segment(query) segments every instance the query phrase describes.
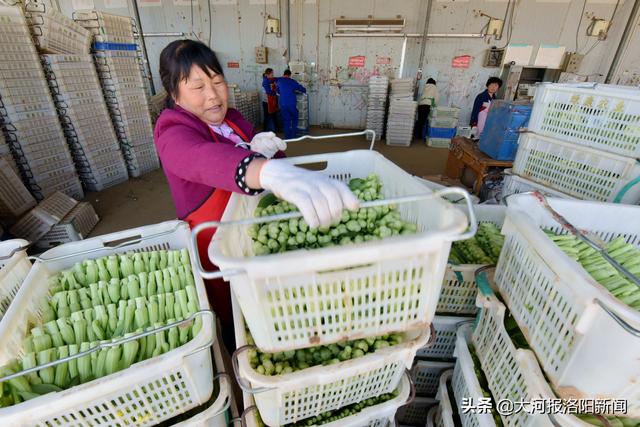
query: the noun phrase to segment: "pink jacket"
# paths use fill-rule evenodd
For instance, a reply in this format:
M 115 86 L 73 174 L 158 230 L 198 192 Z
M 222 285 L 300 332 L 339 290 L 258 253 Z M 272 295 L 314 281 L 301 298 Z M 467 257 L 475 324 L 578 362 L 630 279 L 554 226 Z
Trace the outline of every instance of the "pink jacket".
M 177 105 L 172 109 L 164 109 L 157 121 L 154 132 L 154 140 L 165 175 L 166 175 L 179 218 L 183 219 L 196 209 L 218 188 L 234 192 L 242 192 L 235 182 L 236 170 L 240 162 L 254 152 L 241 147 L 236 147 L 234 143 L 228 139 L 218 135 L 218 142 L 214 142 L 209 127 L 194 115 Z M 253 127 L 237 110 L 229 108 L 225 118 L 240 128 L 250 140 L 254 135 Z

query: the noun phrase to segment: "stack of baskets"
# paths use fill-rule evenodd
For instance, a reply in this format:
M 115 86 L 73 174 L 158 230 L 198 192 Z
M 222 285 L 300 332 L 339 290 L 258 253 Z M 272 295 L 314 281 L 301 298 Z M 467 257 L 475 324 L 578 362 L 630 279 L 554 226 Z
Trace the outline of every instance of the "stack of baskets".
M 537 90 L 527 133 L 521 134 L 518 142 L 519 146 L 511 175 L 506 175 L 503 193 L 507 195 L 536 189 L 557 197 L 618 203 L 637 204 L 640 200 L 640 165 L 636 160 L 640 155 L 640 89 L 636 88 L 597 84 L 542 84 Z
M 209 255 L 230 281 L 235 300 L 234 309 L 236 344 L 242 346 L 247 343 L 247 328 L 259 352 L 276 353 L 358 339 L 372 338 L 394 332 L 401 333 L 403 342 L 351 359 L 324 366 L 320 365 L 273 376 L 261 374 L 251 366 L 247 348 L 240 348 L 234 356 L 238 381 L 251 396 L 264 423 L 271 427 L 281 426 L 310 418 L 398 390 L 398 397 L 325 425 L 330 426 L 391 426 L 397 408 L 405 402 L 409 392 L 409 379 L 403 380 L 406 370 L 411 368 L 416 352 L 435 337 L 431 326 L 444 274 L 450 241 L 460 237 L 467 225 L 465 213 L 439 198 L 399 205 L 401 214 L 418 224 L 418 234 L 361 245 L 350 245 L 313 250 L 302 250 L 262 257 L 252 257 L 253 245 L 245 226 L 229 224 L 218 228 L 209 249 Z M 384 196 L 391 197 L 428 192 L 420 183 L 376 152 L 369 151 L 339 153 L 292 158 L 290 162 L 301 165 L 326 161 L 327 167 L 322 173 L 345 180 L 375 174 L 382 180 Z M 258 199 L 232 196 L 223 222 L 252 217 Z M 249 425 L 255 425 L 255 417 L 248 411 L 245 417 Z
M 137 177 L 158 168 L 159 163 L 153 140 L 153 131 L 150 112 L 146 92 L 146 79 L 144 74 L 145 66 L 139 55 L 134 29 L 131 18 L 113 15 L 98 11 L 74 12 L 74 18 L 79 24 L 93 33 L 94 37 L 93 53 L 96 66 L 105 97 L 130 176 Z
M 449 148 L 450 143 L 452 138 L 456 135 L 458 122 L 459 109 L 452 107 L 431 107 L 429 114 L 427 133 L 427 145 L 431 147 L 442 148 Z
M 36 199 L 40 200 L 57 191 L 62 191 L 73 197 L 82 198 L 83 192 L 56 113 L 56 109 L 50 94 L 48 85 L 23 12 L 19 7 L 0 6 L 0 120 L 6 132 L 5 137 L 11 148 L 24 183 Z
M 369 87 L 367 106 L 366 124 L 366 128 L 375 131 L 377 139 L 381 139 L 383 136 L 387 103 L 387 97 L 389 82 L 388 76 L 378 75 L 369 77 L 368 87 Z
M 0 219 L 8 222 L 13 221 L 36 204 L 36 201 L 22 182 L 19 175 L 19 171 L 8 146 L 4 140 L 4 135 L 0 131 Z
M 433 324 L 436 332 L 437 340 L 434 346 L 421 349 L 417 352 L 417 357 L 412 370 L 412 376 L 416 385 L 417 396 L 413 403 L 399 410 L 398 420 L 404 425 L 426 425 L 429 421 L 429 416 L 441 419 L 444 413 L 448 414 L 452 412 L 447 403 L 446 382 L 450 380 L 451 374 L 450 370 L 461 361 L 456 360 L 459 357 L 455 351 L 458 331 L 464 325 L 472 324 L 477 311 L 476 302 L 478 290 L 475 280 L 475 272 L 487 266 L 478 264 L 448 264 L 445 274 Z M 506 213 L 506 207 L 498 205 L 474 205 L 474 211 L 478 224 L 489 222 L 501 227 Z M 433 410 L 433 414 L 429 415 L 431 407 L 440 406 Z
M 413 100 L 415 83 L 412 79 L 393 79 L 391 83 L 390 104 L 386 130 L 386 144 L 396 146 L 410 146 L 413 139 L 413 133 L 415 118 L 417 110 L 417 102 Z

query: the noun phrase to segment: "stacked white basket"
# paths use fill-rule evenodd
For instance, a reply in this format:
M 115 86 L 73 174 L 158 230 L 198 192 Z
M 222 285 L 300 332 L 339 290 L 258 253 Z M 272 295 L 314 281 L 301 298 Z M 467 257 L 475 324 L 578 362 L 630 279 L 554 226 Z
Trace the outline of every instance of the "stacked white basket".
M 2 132 L 0 132 L 0 219 L 7 221 L 12 221 L 37 204 L 35 200 L 21 180 L 19 175 L 19 171 L 8 146 L 5 142 Z
M 83 191 L 79 180 L 60 125 L 46 79 L 25 18 L 19 7 L 0 6 L 0 96 L 1 100 L 0 119 L 5 126 L 7 141 L 11 146 L 23 180 L 33 195 L 40 200 L 59 190 L 77 198 L 83 198 Z
M 0 242 L 0 319 L 2 319 L 23 283 L 31 268 L 31 263 L 27 257 L 26 252 L 29 242 L 22 239 L 15 239 Z
M 637 204 L 640 200 L 640 166 L 636 160 L 640 155 L 640 89 L 636 88 L 597 84 L 543 84 L 536 90 L 534 106 L 529 124 L 529 132 L 520 136 L 518 152 L 513 166 L 513 173 L 538 185 L 550 188 L 573 198 L 606 202 Z M 508 191 L 518 191 L 517 187 L 511 184 Z
M 235 303 L 236 340 L 240 346 L 246 342 L 244 320 L 260 351 L 273 353 L 398 332 L 404 333 L 405 342 L 362 357 L 328 366 L 318 366 L 274 377 L 260 375 L 251 368 L 247 354 L 241 349 L 234 356 L 238 361 L 236 374 L 245 391 L 251 391 L 264 422 L 270 426 L 278 426 L 308 418 L 397 389 L 406 369 L 411 368 L 415 353 L 434 335 L 427 330 L 433 319 L 451 240 L 458 238 L 467 226 L 464 213 L 441 199 L 432 199 L 427 202 L 398 204 L 402 216 L 418 224 L 419 234 L 369 243 L 257 257 L 252 257 L 253 246 L 244 226 L 223 226 L 218 229 L 209 248 L 209 256 L 231 282 Z M 386 197 L 425 193 L 425 187 L 375 151 L 352 151 L 288 159 L 295 165 L 326 162 L 326 168 L 322 173 L 345 181 L 374 173 L 380 177 Z M 232 196 L 222 221 L 229 221 L 252 217 L 258 199 Z M 360 418 L 376 414 L 376 419 L 388 420 L 389 401 L 361 412 L 358 425 L 369 425 Z M 287 307 L 324 307 L 291 315 Z M 405 399 L 393 399 L 393 412 Z M 386 285 L 364 286 L 365 281 L 381 284 L 384 276 Z M 363 296 L 375 295 L 375 305 Z M 245 273 L 232 275 L 238 268 Z M 350 425 L 345 418 L 339 425 Z M 401 301 L 416 301 L 409 306 Z M 330 323 L 321 319 L 331 316 Z
M 74 12 L 74 20 L 94 34 L 93 56 L 104 94 L 126 163 L 130 177 L 137 177 L 158 168 L 159 163 L 153 140 L 153 131 L 149 107 L 146 94 L 146 79 L 144 73 L 145 68 L 139 54 L 131 18 L 94 11 Z
M 391 83 L 390 103 L 388 119 L 387 118 L 386 141 L 387 145 L 409 146 L 413 139 L 413 131 L 417 106 L 417 102 L 413 100 L 414 82 L 412 79 L 393 79 Z
M 640 365 L 637 358 L 640 353 L 640 314 L 614 297 L 588 274 L 580 264 L 570 258 L 547 237 L 543 229 L 561 232 L 561 227 L 534 197 L 522 195 L 512 197 L 503 230 L 507 239 L 495 273 L 496 283 L 510 310 L 540 362 L 542 368 L 558 396 L 565 399 L 577 398 L 624 399 L 628 401 L 628 417 L 640 418 Z M 640 247 L 640 207 L 557 199 L 549 199 L 550 205 L 578 229 L 594 234 L 607 242 L 618 236 L 624 236 L 629 243 Z
M 43 53 L 54 54 L 88 54 L 91 46 L 91 33 L 74 23 L 72 19 L 68 18 L 61 13 L 51 8 L 44 1 L 25 0 L 25 7 L 27 20 L 32 32 L 38 50 Z
M 55 425 L 60 426 L 105 424 L 122 427 L 129 425 L 152 426 L 207 402 L 211 396 L 214 380 L 210 353 L 211 345 L 215 344 L 215 319 L 208 315 L 203 320 L 203 326 L 197 336 L 183 345 L 159 356 L 137 363 L 122 371 L 55 393 L 47 394 L 0 410 L 0 425 Z M 48 294 L 48 287 L 41 285 L 59 271 L 70 268 L 78 261 L 132 251 L 143 251 L 187 248 L 191 231 L 185 222 L 170 221 L 163 223 L 124 231 L 62 245 L 48 251 L 33 266 L 0 324 L 0 333 L 4 347 L 0 360 L 1 366 L 22 353 L 23 339 L 28 327 L 41 317 L 39 301 Z M 220 377 L 220 394 L 212 410 L 189 421 L 184 425 L 202 425 L 203 418 L 216 426 L 225 425 L 219 416 L 226 410 L 229 397 L 229 382 Z M 194 277 L 200 310 L 207 310 L 209 306 L 203 281 L 196 273 Z M 190 250 L 189 254 L 194 272 L 197 253 Z M 216 364 L 219 372 L 222 366 L 217 355 Z
M 366 128 L 369 129 L 374 130 L 378 139 L 383 138 L 386 110 L 389 81 L 388 76 L 378 75 L 376 76 L 370 76 L 368 84 L 369 88 L 367 105 Z
M 58 110 L 59 115 L 81 180 L 85 188 L 92 191 L 100 191 L 127 180 L 128 174 L 116 134 L 113 128 L 95 68 L 92 56 L 87 53 L 76 55 L 42 55 L 43 64 Z M 82 30 L 84 29 L 71 20 L 69 23 Z

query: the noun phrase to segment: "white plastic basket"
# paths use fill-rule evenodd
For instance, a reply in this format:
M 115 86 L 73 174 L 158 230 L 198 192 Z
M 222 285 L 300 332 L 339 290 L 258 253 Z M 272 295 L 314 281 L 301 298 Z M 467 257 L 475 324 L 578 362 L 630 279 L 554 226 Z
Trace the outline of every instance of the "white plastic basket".
M 640 166 L 635 159 L 605 152 L 530 133 L 522 133 L 518 142 L 519 146 L 512 170 L 516 174 L 580 199 L 633 204 L 640 200 Z
M 474 318 L 465 317 L 436 315 L 433 320 L 432 324 L 435 330 L 435 343 L 431 346 L 418 349 L 417 356 L 422 358 L 439 359 L 453 359 L 456 340 L 456 332 L 459 326 L 465 323 L 472 322 Z
M 617 154 L 636 158 L 640 158 L 640 89 L 636 88 L 590 83 L 592 84 L 542 84 L 536 90 L 534 106 L 528 128 L 534 132 Z
M 453 374 L 453 370 L 450 370 L 443 373 L 440 378 L 437 396 L 439 403 L 434 419 L 434 423 L 435 427 L 455 427 L 453 416 L 453 409 L 447 387 L 447 383 L 451 381 Z
M 454 368 L 454 363 L 450 362 L 427 360 L 416 360 L 412 369 L 411 368 L 411 373 L 416 389 L 416 394 L 422 396 L 435 396 L 437 392 L 439 383 L 439 378 L 444 371 Z
M 494 399 L 498 402 L 504 399 L 513 402 L 528 402 L 529 406 L 525 405 L 525 409 L 509 414 L 513 410 L 508 406 L 503 406 L 501 417 L 507 427 L 586 427 L 591 425 L 570 414 L 549 414 L 549 408 L 536 408 L 538 401 L 547 407 L 556 397 L 544 378 L 533 351 L 516 348 L 504 327 L 505 306 L 492 294 L 479 296 L 478 302 L 482 309 L 479 323 L 474 333 L 473 338 L 482 367 L 487 377 Z
M 29 243 L 25 240 L 21 239 L 15 239 L 0 242 L 0 318 L 1 320 L 21 286 L 31 267 L 31 263 L 28 259 L 26 253 L 26 249 Z
M 205 278 L 222 276 L 230 282 L 257 346 L 264 351 L 275 352 L 411 330 L 425 329 L 433 318 L 452 240 L 463 239 L 475 233 L 476 223 L 471 211 L 471 227 L 466 231 L 468 223 L 463 213 L 431 192 L 398 167 L 375 151 L 357 151 L 316 155 L 287 159 L 293 164 L 301 165 L 317 163 L 327 164 L 322 173 L 345 181 L 375 173 L 380 177 L 386 197 L 404 197 L 415 202 L 397 204 L 402 217 L 419 225 L 417 234 L 358 244 L 312 250 L 300 250 L 264 256 L 253 256 L 253 243 L 242 225 L 292 217 L 296 214 L 240 221 L 252 217 L 259 199 L 233 194 L 221 222 L 208 222 L 194 228 L 192 242 L 194 248 L 198 233 L 204 229 L 220 226 L 209 247 L 209 257 L 222 271 L 211 273 L 200 270 Z M 446 189 L 443 194 L 467 194 L 461 189 Z M 292 306 L 309 308 L 296 313 L 290 312 Z M 382 205 L 388 201 L 371 202 L 362 206 Z
M 233 363 L 237 381 L 241 388 L 247 393 L 251 393 L 263 420 L 267 425 L 279 426 L 292 423 L 393 391 L 398 387 L 405 372 L 410 369 L 417 350 L 425 344 L 431 333 L 408 333 L 406 337 L 407 341 L 400 345 L 381 349 L 372 354 L 327 366 L 316 366 L 292 373 L 275 376 L 267 376 L 259 374 L 251 367 L 245 350 L 253 346 L 246 346 L 246 335 L 237 332 L 245 330 L 245 325 L 241 320 L 241 316 L 234 315 L 238 349 L 233 356 Z
M 175 427 L 229 427 L 229 410 L 233 398 L 232 396 L 231 381 L 228 375 L 224 371 L 224 360 L 223 360 L 219 342 L 213 343 L 213 359 L 216 369 L 216 375 L 219 379 L 219 391 L 213 402 L 207 407 L 199 413 L 188 419 L 175 424 Z
M 162 355 L 136 364 L 125 370 L 60 392 L 47 394 L 0 410 L 0 425 L 45 425 L 66 426 L 106 424 L 112 426 L 150 426 L 188 410 L 208 400 L 212 392 L 213 382 L 210 348 L 215 339 L 213 323 L 204 318 L 202 330 L 196 337 L 184 345 Z M 171 221 L 158 224 L 105 235 L 59 246 L 44 253 L 34 265 L 0 324 L 0 339 L 4 345 L 0 356 L 0 366 L 22 355 L 22 342 L 28 327 L 40 318 L 39 302 L 50 290 L 44 285 L 50 276 L 61 270 L 72 267 L 74 263 L 90 257 L 95 258 L 128 251 L 178 249 L 187 248 L 190 232 L 188 225 L 180 221 Z M 202 280 L 196 273 L 194 277 L 201 311 L 210 308 Z M 197 254 L 190 251 L 192 265 Z
M 512 169 L 506 169 L 504 177 L 502 194 L 502 198 L 515 194 L 526 192 L 537 191 L 548 197 L 564 198 L 569 199 L 577 200 L 577 198 L 530 180 L 521 177 L 512 173 Z
M 446 186 L 433 181 L 427 180 L 418 176 L 413 177 L 422 184 L 433 191 L 443 190 L 447 188 Z M 464 198 L 457 196 L 450 196 L 445 198 L 453 203 L 460 203 L 464 202 Z M 478 204 L 481 200 L 476 196 L 471 194 L 469 195 L 474 205 Z
M 409 378 L 405 375 L 400 383 L 398 396 L 392 399 L 374 406 L 368 407 L 355 414 L 330 423 L 323 424 L 324 427 L 391 427 L 395 426 L 395 416 L 398 408 L 410 402 L 413 398 L 411 390 L 412 386 Z M 253 399 L 247 399 L 245 406 L 246 408 L 242 415 L 243 426 L 250 427 L 259 427 L 255 415 L 255 406 L 251 406 L 253 403 Z M 277 427 L 277 425 L 271 425 L 264 423 L 270 427 Z
M 475 404 L 479 399 L 484 397 L 481 387 L 475 372 L 474 363 L 469 348 L 473 326 L 471 325 L 464 325 L 458 329 L 457 336 L 455 353 L 456 357 L 456 362 L 452 379 L 455 400 L 459 409 L 463 404 L 463 399 L 468 398 Z M 496 427 L 492 414 L 459 411 L 462 427 Z
M 430 409 L 438 406 L 438 402 L 435 397 L 416 397 L 413 401 L 399 408 L 396 417 L 400 423 L 414 426 L 423 425 L 427 422 L 427 414 Z M 436 382 L 439 386 L 439 376 Z
M 506 237 L 503 251 L 497 266 L 495 277 L 500 291 L 557 393 L 564 398 L 596 398 L 627 399 L 629 403 L 629 416 L 640 418 L 640 364 L 637 359 L 640 352 L 640 314 L 614 297 L 600 285 L 575 261 L 570 258 L 545 235 L 543 228 L 561 231 L 560 226 L 532 195 L 511 196 L 503 231 Z M 640 207 L 558 199 L 548 199 L 550 205 L 577 228 L 597 235 L 606 242 L 623 235 L 629 243 L 640 246 Z
M 478 311 L 475 302 L 477 291 L 477 287 L 475 281 L 475 271 L 484 266 L 481 264 L 463 264 L 455 265 L 449 264 L 446 271 L 441 293 L 436 312 L 440 314 L 474 314 Z M 492 223 L 501 228 L 506 214 L 506 206 L 500 205 L 475 205 L 474 210 L 478 224 L 485 223 Z

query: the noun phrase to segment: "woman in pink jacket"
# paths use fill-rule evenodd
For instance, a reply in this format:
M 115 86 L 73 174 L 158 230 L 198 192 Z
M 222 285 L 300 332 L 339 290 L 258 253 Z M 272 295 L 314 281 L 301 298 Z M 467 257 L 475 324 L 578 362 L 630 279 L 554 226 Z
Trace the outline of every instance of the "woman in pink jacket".
M 298 207 L 311 227 L 325 226 L 338 221 L 344 208 L 357 209 L 357 199 L 344 184 L 317 173 L 293 166 L 285 159 L 272 159 L 277 152 L 286 149 L 286 144 L 271 132 L 254 134 L 251 124 L 245 120 L 237 110 L 228 108 L 228 90 L 222 68 L 213 51 L 203 43 L 192 40 L 180 40 L 170 43 L 162 52 L 160 58 L 160 76 L 167 95 L 167 107 L 160 116 L 155 126 L 154 139 L 179 217 L 189 223 L 191 227 L 203 222 L 220 219 L 232 192 L 253 196 L 267 190 Z M 223 325 L 232 325 L 229 286 L 220 280 L 207 283 L 210 302 Z M 207 235 L 203 232 L 198 242 L 200 257 L 206 269 L 213 268 L 207 257 L 207 247 L 214 232 Z

